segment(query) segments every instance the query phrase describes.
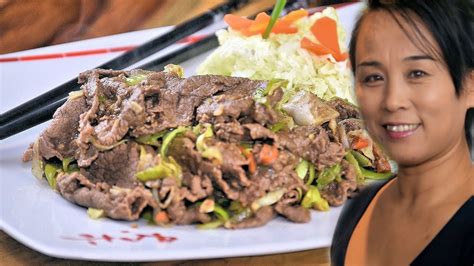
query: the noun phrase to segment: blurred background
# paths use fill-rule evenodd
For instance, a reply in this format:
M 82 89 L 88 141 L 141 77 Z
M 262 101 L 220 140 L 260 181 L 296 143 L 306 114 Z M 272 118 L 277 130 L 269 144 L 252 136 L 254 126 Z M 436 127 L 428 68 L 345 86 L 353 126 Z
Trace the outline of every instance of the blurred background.
M 138 30 L 178 24 L 198 15 L 215 6 L 226 1 L 223 0 L 0 0 L 0 54 L 8 53 L 51 45 Z M 252 15 L 258 11 L 264 10 L 273 6 L 275 0 L 249 0 L 248 4 L 235 13 L 244 16 Z M 330 4 L 345 1 L 332 1 L 316 0 L 311 2 L 312 5 Z
M 193 17 L 225 1 L 221 0 L 0 0 L 0 54 L 57 44 L 115 34 L 138 30 L 177 24 Z M 258 0 L 253 2 L 241 11 L 243 15 L 248 12 L 249 6 L 252 10 L 265 8 L 273 5 L 274 0 Z

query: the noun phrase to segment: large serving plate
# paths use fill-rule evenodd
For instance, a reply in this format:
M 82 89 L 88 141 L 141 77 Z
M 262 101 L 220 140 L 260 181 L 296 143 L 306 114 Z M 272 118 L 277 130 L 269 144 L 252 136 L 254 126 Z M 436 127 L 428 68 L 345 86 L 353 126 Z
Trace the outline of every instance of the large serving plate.
M 279 217 L 261 228 L 239 230 L 199 230 L 192 226 L 177 226 L 166 228 L 147 225 L 144 221 L 133 222 L 114 221 L 109 219 L 91 220 L 86 213 L 86 209 L 72 204 L 50 189 L 46 181 L 34 178 L 30 171 L 30 164 L 21 162 L 22 153 L 47 125 L 45 123 L 0 142 L 0 228 L 17 240 L 37 251 L 56 257 L 92 260 L 123 261 L 143 261 L 209 258 L 269 254 L 304 250 L 330 246 L 332 236 L 341 208 L 333 208 L 328 212 L 312 212 L 312 219 L 310 223 L 297 225 Z M 9 54 L 0 56 L 0 109 L 1 113 L 74 77 L 80 72 L 94 67 L 118 55 L 122 47 L 135 46 L 167 31 L 169 27 L 130 33 Z M 338 9 L 339 15 L 346 31 L 350 32 L 362 4 L 351 4 Z M 196 67 L 207 54 L 203 54 L 182 64 L 188 76 L 194 73 Z M 223 25 L 217 24 L 197 34 L 206 34 Z M 187 43 L 183 43 L 169 48 L 165 53 Z

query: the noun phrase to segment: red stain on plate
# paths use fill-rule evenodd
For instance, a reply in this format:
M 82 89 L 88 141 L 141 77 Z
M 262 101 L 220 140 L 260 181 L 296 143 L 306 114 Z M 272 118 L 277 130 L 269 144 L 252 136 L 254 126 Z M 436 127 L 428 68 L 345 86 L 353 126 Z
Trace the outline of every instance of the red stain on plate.
M 97 245 L 97 243 L 101 241 L 110 243 L 123 241 L 122 242 L 136 243 L 148 238 L 154 239 L 160 243 L 169 243 L 173 242 L 177 240 L 177 238 L 172 236 L 165 236 L 159 233 L 144 234 L 138 233 L 133 234 L 129 235 L 113 236 L 108 234 L 96 235 L 89 234 L 87 233 L 83 233 L 76 236 L 64 236 L 60 238 L 73 241 L 84 241 L 91 245 Z M 122 231 L 121 234 L 128 234 L 128 231 Z

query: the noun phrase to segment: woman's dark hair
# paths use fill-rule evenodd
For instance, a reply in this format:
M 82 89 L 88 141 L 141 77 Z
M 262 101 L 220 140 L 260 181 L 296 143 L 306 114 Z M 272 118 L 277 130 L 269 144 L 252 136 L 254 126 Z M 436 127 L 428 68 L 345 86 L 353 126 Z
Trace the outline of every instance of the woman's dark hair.
M 424 0 L 368 0 L 368 10 L 358 20 L 353 31 L 349 46 L 350 60 L 352 64 L 352 70 L 355 74 L 356 69 L 355 56 L 358 33 L 362 22 L 368 13 L 380 10 L 387 11 L 416 46 L 435 56 L 446 64 L 455 88 L 456 95 L 460 95 L 463 90 L 463 82 L 469 73 L 474 70 L 474 0 L 436 0 L 432 1 Z M 469 147 L 471 147 L 474 132 L 472 128 L 474 116 L 474 109 L 470 108 L 466 115 L 465 127 L 466 137 L 468 141 Z M 439 48 L 438 52 L 428 41 L 427 37 L 423 35 L 417 23 L 419 19 L 432 35 Z M 407 29 L 403 25 L 408 25 L 414 34 L 408 34 Z M 400 23 L 401 18 L 405 23 Z

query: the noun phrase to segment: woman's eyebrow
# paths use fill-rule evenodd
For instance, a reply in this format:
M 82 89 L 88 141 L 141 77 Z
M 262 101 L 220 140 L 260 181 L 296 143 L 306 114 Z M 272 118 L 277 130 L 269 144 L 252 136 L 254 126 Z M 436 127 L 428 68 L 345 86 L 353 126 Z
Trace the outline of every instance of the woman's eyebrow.
M 410 56 L 403 59 L 403 61 L 408 61 L 425 60 L 430 60 L 435 61 L 435 60 L 432 56 L 426 55 L 413 55 L 415 56 Z
M 376 61 L 364 61 L 362 62 L 358 64 L 357 63 L 357 67 L 368 67 L 372 66 L 372 67 L 376 66 L 375 67 L 383 65 L 380 62 Z

